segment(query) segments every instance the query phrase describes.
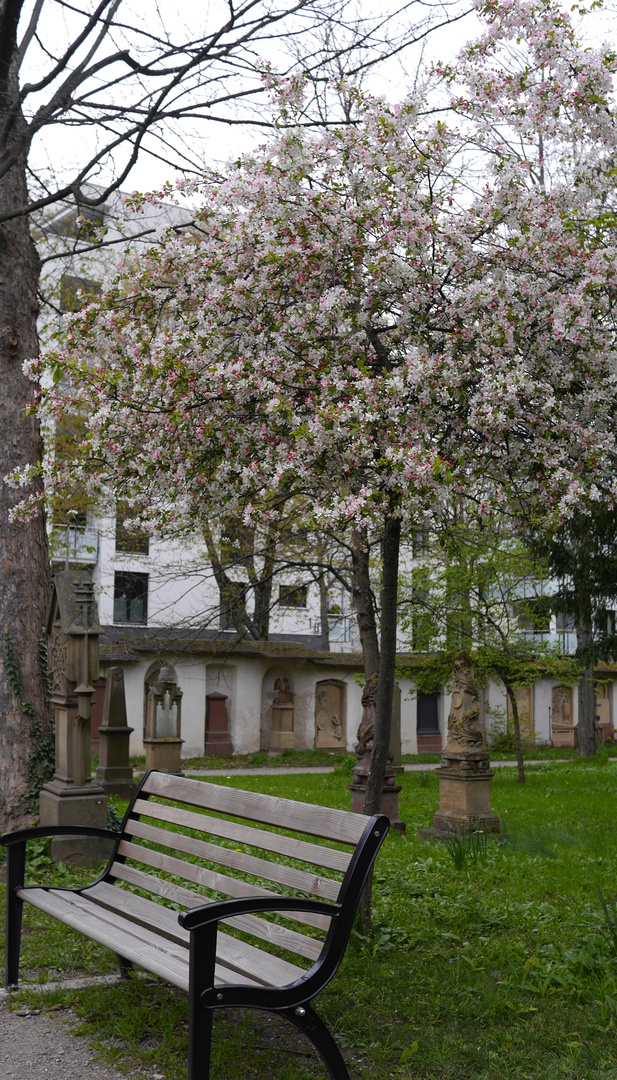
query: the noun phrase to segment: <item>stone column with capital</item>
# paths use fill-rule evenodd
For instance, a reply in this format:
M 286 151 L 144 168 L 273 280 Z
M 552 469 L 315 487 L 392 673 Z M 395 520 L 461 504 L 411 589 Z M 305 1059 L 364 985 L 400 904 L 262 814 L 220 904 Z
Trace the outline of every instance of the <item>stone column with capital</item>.
M 54 778 L 42 788 L 40 799 L 40 824 L 47 826 L 85 825 L 105 829 L 107 820 L 107 799 L 101 786 L 92 780 L 90 762 L 90 725 L 93 683 L 98 677 L 98 639 L 101 631 L 92 581 L 88 571 L 69 569 L 55 576 L 47 626 L 49 665 L 52 688 L 51 702 L 55 712 L 56 764 Z M 57 861 L 66 861 L 78 865 L 90 865 L 107 857 L 110 848 L 105 841 L 94 838 L 74 838 L 62 836 L 52 840 L 51 855 Z
M 448 720 L 448 731 L 446 747 L 441 755 L 441 765 L 436 771 L 439 780 L 440 808 L 433 818 L 433 829 L 419 830 L 420 839 L 438 839 L 447 837 L 453 831 L 466 832 L 479 831 L 500 833 L 499 819 L 491 811 L 491 780 L 495 773 L 490 768 L 490 760 L 480 717 L 479 694 L 475 683 L 472 660 L 465 652 L 460 652 L 454 662 L 451 709 Z

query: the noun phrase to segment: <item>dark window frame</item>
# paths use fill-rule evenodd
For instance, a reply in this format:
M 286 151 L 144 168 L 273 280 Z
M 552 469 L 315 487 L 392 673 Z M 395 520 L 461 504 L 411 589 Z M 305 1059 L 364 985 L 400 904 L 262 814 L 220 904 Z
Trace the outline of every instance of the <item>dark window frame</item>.
M 114 579 L 113 623 L 120 625 L 136 625 L 147 626 L 148 610 L 149 574 L 126 571 L 115 571 Z

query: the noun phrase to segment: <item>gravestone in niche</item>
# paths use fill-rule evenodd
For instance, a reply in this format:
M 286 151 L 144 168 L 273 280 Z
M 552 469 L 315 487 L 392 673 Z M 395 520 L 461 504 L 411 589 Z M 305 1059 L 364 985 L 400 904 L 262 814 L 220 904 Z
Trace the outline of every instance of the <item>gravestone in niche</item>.
M 552 687 L 552 745 L 557 748 L 575 748 L 577 744 L 577 731 L 573 721 L 573 690 L 571 686 L 560 686 Z
M 325 682 L 317 684 L 315 699 L 315 744 L 317 748 L 332 749 L 345 749 L 345 737 L 343 727 L 343 687 L 333 682 Z
M 181 749 L 183 741 L 181 737 L 181 707 L 182 691 L 178 685 L 173 668 L 166 665 L 161 668 L 158 678 L 149 687 L 146 705 L 146 735 L 143 741 L 146 755 L 146 769 L 154 768 L 164 772 L 181 774 Z
M 294 717 L 294 695 L 288 678 L 284 676 L 276 679 L 274 687 L 275 694 L 272 704 L 272 726 L 270 738 L 270 750 L 276 753 L 282 750 L 295 748 Z
M 233 746 L 229 730 L 229 721 L 227 709 L 228 696 L 215 692 L 206 695 L 206 716 L 204 746 L 204 754 L 233 756 Z

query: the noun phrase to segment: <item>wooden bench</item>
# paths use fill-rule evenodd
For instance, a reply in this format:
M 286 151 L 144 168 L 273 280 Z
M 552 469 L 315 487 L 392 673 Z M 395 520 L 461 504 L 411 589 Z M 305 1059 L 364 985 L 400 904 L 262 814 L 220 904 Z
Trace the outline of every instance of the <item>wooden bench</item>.
M 349 1080 L 347 1069 L 332 1034 L 309 1004 L 334 975 L 344 954 L 363 887 L 390 824 L 382 814 L 369 819 L 353 813 L 235 789 L 151 770 L 144 776 L 118 834 L 80 827 L 38 827 L 5 834 L 0 840 L 7 848 L 7 920 L 6 985 L 14 988 L 18 981 L 22 909 L 25 901 L 116 952 L 124 976 L 134 964 L 189 993 L 189 1080 L 209 1080 L 212 1015 L 215 1009 L 234 1007 L 269 1010 L 288 1019 L 309 1038 L 321 1055 L 333 1080 Z M 90 885 L 76 889 L 24 886 L 26 846 L 28 838 L 61 834 L 107 836 L 115 845 L 105 871 Z

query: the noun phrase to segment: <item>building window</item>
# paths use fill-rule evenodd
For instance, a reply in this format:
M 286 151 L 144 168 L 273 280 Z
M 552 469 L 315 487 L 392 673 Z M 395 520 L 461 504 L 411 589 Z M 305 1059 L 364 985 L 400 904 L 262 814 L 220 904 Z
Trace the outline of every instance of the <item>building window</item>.
M 279 587 L 279 596 L 278 600 L 279 606 L 289 608 L 307 608 L 308 585 L 280 586 Z
M 148 574 L 116 572 L 114 582 L 114 606 L 113 615 L 114 623 L 147 625 L 148 588 Z
M 81 310 L 95 297 L 101 293 L 101 284 L 86 278 L 64 274 L 60 280 L 60 311 L 65 312 L 75 312 Z
M 125 527 L 124 522 L 133 516 L 130 508 L 120 503 L 117 508 L 116 521 L 115 549 L 117 553 L 149 555 L 149 537 L 145 532 L 130 530 Z
M 236 629 L 236 622 L 245 616 L 247 586 L 244 582 L 230 581 L 220 588 L 220 630 L 231 630 Z

